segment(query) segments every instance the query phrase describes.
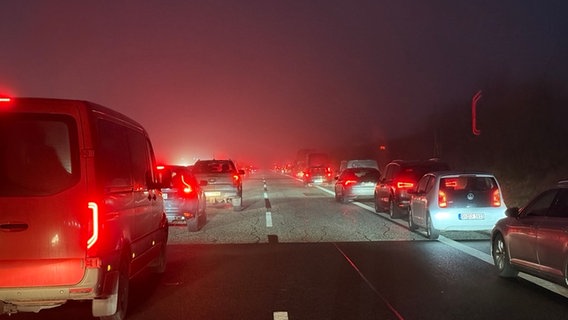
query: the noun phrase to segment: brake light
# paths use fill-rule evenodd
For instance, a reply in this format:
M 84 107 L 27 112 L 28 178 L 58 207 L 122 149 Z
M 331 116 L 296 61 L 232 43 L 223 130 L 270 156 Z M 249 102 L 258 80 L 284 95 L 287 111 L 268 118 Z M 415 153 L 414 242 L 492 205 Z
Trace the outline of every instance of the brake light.
M 182 174 L 181 179 L 181 181 L 183 185 L 182 188 L 181 188 L 184 194 L 189 194 L 194 191 L 190 184 L 186 182 L 184 177 Z
M 355 180 L 347 180 L 344 182 L 344 186 L 348 186 L 352 184 L 356 184 L 358 182 Z
M 156 166 L 156 169 L 159 170 L 164 170 L 165 168 L 165 166 L 161 165 Z
M 445 208 L 448 206 L 447 197 L 446 193 L 442 191 L 439 191 L 438 194 L 438 206 L 441 208 Z
M 395 184 L 397 189 L 409 189 L 414 187 L 414 183 L 412 182 L 400 181 Z
M 240 176 L 236 174 L 234 175 L 233 176 L 233 184 L 236 186 L 238 186 L 240 181 Z
M 11 98 L 7 97 L 0 97 L 0 102 L 10 102 L 11 100 Z
M 496 207 L 502 206 L 501 205 L 501 198 L 500 194 L 499 189 L 495 189 L 492 194 L 492 197 L 491 206 Z
M 92 224 L 90 237 L 88 238 L 87 243 L 87 249 L 88 249 L 92 248 L 95 243 L 97 242 L 99 234 L 99 214 L 98 205 L 94 202 L 88 202 L 88 207 L 91 213 L 91 224 Z

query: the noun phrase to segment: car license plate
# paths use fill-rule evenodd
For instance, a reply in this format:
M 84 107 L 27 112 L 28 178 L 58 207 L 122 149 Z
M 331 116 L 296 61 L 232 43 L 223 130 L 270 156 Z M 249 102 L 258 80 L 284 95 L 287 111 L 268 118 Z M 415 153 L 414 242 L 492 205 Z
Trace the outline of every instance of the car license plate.
M 206 197 L 217 197 L 221 195 L 221 193 L 219 192 L 205 192 Z
M 484 214 L 482 213 L 461 213 L 463 214 L 459 214 L 459 219 L 462 220 L 483 220 L 484 218 Z

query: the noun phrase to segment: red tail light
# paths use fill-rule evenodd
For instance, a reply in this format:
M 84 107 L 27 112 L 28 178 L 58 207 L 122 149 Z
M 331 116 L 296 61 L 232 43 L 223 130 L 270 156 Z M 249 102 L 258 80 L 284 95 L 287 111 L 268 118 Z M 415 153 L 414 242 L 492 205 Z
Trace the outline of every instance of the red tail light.
M 501 205 L 501 196 L 499 190 L 500 189 L 496 189 L 492 192 L 491 205 L 491 206 L 496 207 L 502 206 Z
M 395 183 L 396 188 L 399 189 L 410 189 L 414 187 L 414 182 L 408 181 L 399 181 Z
M 10 102 L 11 100 L 11 98 L 7 97 L 1 97 L 0 95 L 0 102 Z
M 183 193 L 187 195 L 187 194 L 191 194 L 193 191 L 193 189 L 191 185 L 185 181 L 185 178 L 182 174 L 181 179 L 181 184 L 182 184 L 180 189 Z
M 439 191 L 438 194 L 438 206 L 441 208 L 446 208 L 448 205 L 447 199 L 447 195 L 443 191 Z
M 233 175 L 233 184 L 236 186 L 238 186 L 241 178 L 240 177 L 238 174 L 234 174 L 236 175 Z
M 346 180 L 343 184 L 345 185 L 343 186 L 348 186 L 354 184 L 358 183 L 356 182 L 358 181 L 354 180 L 348 179 L 350 180 Z
M 93 245 L 97 242 L 99 235 L 99 214 L 98 205 L 94 202 L 88 202 L 88 207 L 90 211 L 91 215 L 90 227 L 89 230 L 90 232 L 89 237 L 87 241 L 87 249 L 89 249 L 93 247 Z

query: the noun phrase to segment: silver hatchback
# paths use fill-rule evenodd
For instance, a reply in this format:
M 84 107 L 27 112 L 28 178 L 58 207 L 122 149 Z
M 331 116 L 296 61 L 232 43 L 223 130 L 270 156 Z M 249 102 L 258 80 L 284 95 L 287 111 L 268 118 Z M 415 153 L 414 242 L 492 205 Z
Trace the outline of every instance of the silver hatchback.
M 440 231 L 490 231 L 498 220 L 504 217 L 506 208 L 498 182 L 494 175 L 482 172 L 442 171 L 425 174 L 420 180 L 416 190 L 411 191 L 411 197 L 408 221 L 409 229 L 414 230 L 420 227 L 425 228 L 428 238 L 437 239 Z
M 514 207 L 506 210 L 507 217 L 499 220 L 492 232 L 492 256 L 499 275 L 503 277 L 516 277 L 519 270 L 563 285 L 568 287 L 568 180 L 559 182 L 558 185 L 543 192 L 531 200 L 526 206 L 521 209 Z
M 375 186 L 380 176 L 379 170 L 372 168 L 349 168 L 343 170 L 340 175 L 336 178 L 335 189 L 335 199 L 339 202 L 347 202 L 353 200 L 370 200 L 374 198 L 374 194 Z

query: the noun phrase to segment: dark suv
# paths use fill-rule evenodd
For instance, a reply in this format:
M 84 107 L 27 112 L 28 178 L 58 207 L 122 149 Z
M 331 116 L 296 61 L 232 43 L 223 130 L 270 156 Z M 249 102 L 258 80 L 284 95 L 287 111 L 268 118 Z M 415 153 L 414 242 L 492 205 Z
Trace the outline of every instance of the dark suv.
M 431 172 L 449 170 L 449 165 L 436 159 L 421 161 L 395 160 L 386 165 L 384 172 L 376 185 L 374 194 L 375 208 L 375 212 L 388 212 L 391 218 L 396 218 L 402 215 L 407 215 L 410 202 L 410 196 L 407 191 L 415 188 L 418 181 L 424 174 Z
M 238 170 L 233 161 L 228 159 L 219 160 L 214 159 L 210 160 L 197 160 L 192 168 L 192 172 L 198 181 L 207 181 L 207 185 L 203 187 L 208 204 L 221 204 L 225 203 L 230 204 L 236 212 L 242 209 L 242 178 L 244 174 L 244 170 Z

